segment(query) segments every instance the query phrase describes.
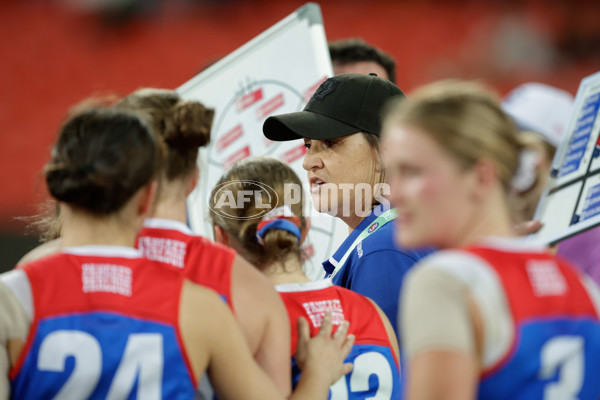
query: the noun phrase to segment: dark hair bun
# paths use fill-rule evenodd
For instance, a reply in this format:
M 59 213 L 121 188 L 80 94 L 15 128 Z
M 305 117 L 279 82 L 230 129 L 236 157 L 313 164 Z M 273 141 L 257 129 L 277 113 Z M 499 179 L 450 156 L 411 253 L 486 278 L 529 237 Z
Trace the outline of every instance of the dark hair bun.
M 175 105 L 171 111 L 170 115 L 165 117 L 164 141 L 170 146 L 174 147 L 195 148 L 205 146 L 210 140 L 210 134 L 214 111 L 195 101 L 181 101 Z
M 118 205 L 124 204 L 127 199 L 127 192 L 122 190 L 118 190 L 117 185 L 107 185 L 99 174 L 91 168 L 57 168 L 53 169 L 49 167 L 46 172 L 46 179 L 49 190 L 53 197 L 62 202 L 73 204 L 97 214 L 108 214 L 118 209 Z
M 152 179 L 158 164 L 156 143 L 153 135 L 147 125 L 136 115 L 120 110 L 101 109 L 95 108 L 77 114 L 65 123 L 53 151 L 51 160 L 46 166 L 44 171 L 49 191 L 57 200 L 99 215 L 109 214 L 118 210 L 131 198 L 133 194 Z

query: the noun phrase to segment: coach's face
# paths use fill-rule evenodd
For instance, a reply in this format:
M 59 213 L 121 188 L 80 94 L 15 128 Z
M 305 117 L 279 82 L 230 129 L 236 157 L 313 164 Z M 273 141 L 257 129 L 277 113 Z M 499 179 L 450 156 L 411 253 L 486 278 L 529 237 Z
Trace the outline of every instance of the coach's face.
M 304 139 L 307 152 L 303 162 L 303 168 L 307 171 L 314 207 L 320 212 L 324 212 L 343 219 L 363 217 L 370 212 L 373 199 L 372 189 L 374 184 L 379 182 L 379 162 L 377 154 L 361 132 L 354 134 L 329 140 Z M 357 215 L 365 212 L 365 215 Z

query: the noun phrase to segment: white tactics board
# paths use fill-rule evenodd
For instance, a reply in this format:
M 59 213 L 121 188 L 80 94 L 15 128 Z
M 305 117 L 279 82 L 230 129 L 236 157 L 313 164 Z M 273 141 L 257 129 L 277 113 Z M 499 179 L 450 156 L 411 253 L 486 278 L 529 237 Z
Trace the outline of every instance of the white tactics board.
M 542 229 L 532 237 L 549 244 L 554 244 L 573 235 L 600 224 L 600 118 L 598 118 L 600 107 L 600 71 L 582 80 L 575 99 L 575 103 L 568 128 L 554 159 L 551 174 L 551 178 L 537 209 L 535 218 L 543 223 Z
M 281 159 L 295 170 L 304 183 L 306 174 L 301 165 L 306 150 L 301 140 L 286 142 L 273 142 L 263 137 L 262 128 L 264 120 L 270 115 L 301 111 L 320 84 L 328 77 L 332 76 L 332 68 L 319 5 L 312 3 L 307 4 L 178 88 L 177 92 L 186 100 L 198 100 L 208 107 L 215 109 L 210 145 L 199 152 L 200 179 L 197 188 L 188 198 L 188 217 L 191 228 L 197 233 L 212 238 L 212 228 L 208 221 L 208 198 L 212 189 L 224 172 L 237 161 L 249 156 L 268 155 Z M 321 262 L 329 258 L 348 233 L 348 227 L 342 222 L 325 214 L 311 213 L 311 228 L 304 245 L 305 252 L 309 257 L 305 265 L 306 272 L 312 278 L 316 278 L 322 270 Z M 307 201 L 311 200 L 307 183 L 305 190 Z M 309 204 L 306 209 L 309 213 L 313 206 Z

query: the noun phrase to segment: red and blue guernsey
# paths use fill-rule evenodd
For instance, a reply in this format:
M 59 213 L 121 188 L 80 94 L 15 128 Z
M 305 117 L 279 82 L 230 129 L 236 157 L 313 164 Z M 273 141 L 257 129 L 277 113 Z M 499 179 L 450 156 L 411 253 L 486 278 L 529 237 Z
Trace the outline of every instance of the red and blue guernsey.
M 62 253 L 25 265 L 22 270 L 15 270 L 3 282 L 13 290 L 32 320 L 25 347 L 10 374 L 13 397 L 25 399 L 155 399 L 194 398 L 195 383 L 177 323 L 180 295 L 183 279 L 180 273 L 163 265 L 147 260 L 136 249 L 113 246 L 85 246 L 65 249 Z
M 195 234 L 183 223 L 172 220 L 154 218 L 145 220 L 143 228 L 137 238 L 136 245 L 148 259 L 162 262 L 176 269 L 183 270 L 187 278 L 194 282 L 216 291 L 228 305 L 233 312 L 234 310 L 231 294 L 232 267 L 235 254 L 233 250 Z
M 330 388 L 330 400 L 351 399 L 400 399 L 401 389 L 398 362 L 395 356 L 383 322 L 373 304 L 365 297 L 346 289 L 333 285 L 329 278 L 319 281 L 278 285 L 277 289 L 286 306 L 290 320 L 292 336 L 292 383 L 294 388 L 299 379 L 300 373 L 295 361 L 297 341 L 297 320 L 301 315 L 308 320 L 312 336 L 316 335 L 326 312 L 331 310 L 334 327 L 345 320 L 350 321 L 349 333 L 354 334 L 356 338 L 354 346 L 346 360 L 353 363 L 353 371 L 340 379 Z
M 444 252 L 434 261 L 435 255 L 431 259 L 431 266 L 437 265 L 466 283 L 481 314 L 484 326 L 483 372 L 480 378 L 479 399 L 544 399 L 548 400 L 587 399 L 600 399 L 600 290 L 590 278 L 582 275 L 565 261 L 552 255 L 543 247 L 508 239 L 496 239 L 485 241 L 478 246 L 456 251 Z

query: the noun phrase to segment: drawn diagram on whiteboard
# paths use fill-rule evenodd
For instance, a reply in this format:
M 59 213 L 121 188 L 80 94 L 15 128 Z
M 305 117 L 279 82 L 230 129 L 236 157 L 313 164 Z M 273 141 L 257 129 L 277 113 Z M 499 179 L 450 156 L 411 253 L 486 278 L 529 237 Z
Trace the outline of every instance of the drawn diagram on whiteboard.
M 188 219 L 190 227 L 197 233 L 212 238 L 212 227 L 208 220 L 208 197 L 213 187 L 226 170 L 236 162 L 250 156 L 267 155 L 278 158 L 290 166 L 304 183 L 307 174 L 302 167 L 302 160 L 306 150 L 302 141 L 273 142 L 265 138 L 262 133 L 263 121 L 270 115 L 300 111 L 321 83 L 333 73 L 319 6 L 313 3 L 308 3 L 281 21 L 181 86 L 177 91 L 185 100 L 197 100 L 216 110 L 209 147 L 200 149 L 199 156 L 200 177 L 197 187 L 188 198 Z M 327 214 L 310 213 L 311 228 L 305 240 L 304 252 L 308 259 L 305 265 L 306 272 L 313 279 L 319 276 L 322 270 L 321 262 L 329 257 L 347 235 L 347 225 Z M 312 202 L 307 184 L 304 190 L 306 203 Z M 308 204 L 305 209 L 312 210 L 312 204 Z
M 213 125 L 212 138 L 213 145 L 209 147 L 208 154 L 207 167 L 225 170 L 238 161 L 251 155 L 261 154 L 266 155 L 274 155 L 280 143 L 270 141 L 262 136 L 262 124 L 266 117 L 274 113 L 300 111 L 305 103 L 302 94 L 286 83 L 269 80 L 262 80 L 250 84 L 228 102 L 223 111 Z
M 600 109 L 600 72 L 583 79 L 576 96 L 574 110 L 565 136 L 554 159 L 550 182 L 538 206 L 535 218 L 543 223 L 542 229 L 532 237 L 549 244 L 553 244 L 587 229 L 600 224 L 600 121 L 598 117 Z

